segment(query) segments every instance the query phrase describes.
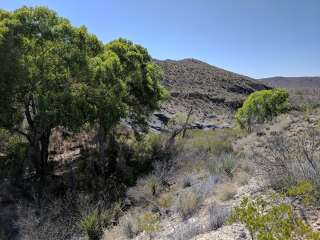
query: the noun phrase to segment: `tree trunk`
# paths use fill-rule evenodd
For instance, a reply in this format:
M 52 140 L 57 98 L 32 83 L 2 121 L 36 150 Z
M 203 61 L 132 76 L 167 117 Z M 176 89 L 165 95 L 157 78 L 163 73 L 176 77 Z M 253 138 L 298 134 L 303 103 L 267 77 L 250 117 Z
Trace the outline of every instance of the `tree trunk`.
M 31 132 L 33 132 L 30 143 L 30 147 L 28 156 L 30 161 L 31 162 L 32 162 L 34 166 L 36 171 L 36 175 L 40 177 L 42 180 L 48 173 L 48 156 L 49 156 L 48 152 L 50 135 L 51 135 L 51 129 L 47 128 L 49 129 L 41 130 L 35 129 Z
M 98 131 L 97 138 L 98 136 L 98 144 L 99 160 L 100 162 L 104 162 L 106 155 L 107 145 L 107 134 L 105 128 L 100 125 Z

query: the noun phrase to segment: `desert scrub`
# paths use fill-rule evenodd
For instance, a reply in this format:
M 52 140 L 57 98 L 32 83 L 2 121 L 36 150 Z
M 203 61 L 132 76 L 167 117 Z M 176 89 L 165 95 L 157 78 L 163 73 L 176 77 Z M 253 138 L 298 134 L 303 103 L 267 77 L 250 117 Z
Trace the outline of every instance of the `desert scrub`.
M 211 231 L 216 230 L 221 227 L 223 226 L 223 225 L 227 220 L 230 215 L 230 209 L 223 206 L 215 205 L 211 205 L 213 206 L 210 206 L 208 211 L 209 215 L 208 220 L 208 230 Z
M 99 240 L 103 233 L 103 230 L 100 224 L 100 218 L 99 214 L 97 210 L 95 210 L 93 211 L 81 219 L 80 223 L 80 227 L 83 232 L 85 232 L 88 240 Z
M 283 89 L 273 89 L 271 90 L 263 90 L 255 92 L 249 95 L 249 96 L 246 100 L 241 108 L 237 111 L 235 116 L 238 123 L 242 128 L 246 128 L 247 130 L 251 130 L 251 126 L 256 123 L 262 123 L 266 121 L 274 118 L 274 117 L 288 109 L 288 99 L 289 95 L 287 91 Z
M 216 191 L 217 191 L 218 198 L 222 201 L 226 201 L 230 200 L 237 194 L 237 190 L 236 186 L 232 183 L 225 183 L 218 186 Z
M 145 232 L 149 235 L 159 231 L 160 230 L 159 217 L 155 214 L 148 212 L 143 211 L 139 213 L 137 212 L 133 212 L 128 214 L 119 220 L 119 227 L 121 228 L 122 232 L 126 237 L 130 239 L 136 237 L 139 233 L 144 232 Z
M 201 194 L 199 193 L 194 190 L 185 190 L 187 191 L 183 191 L 179 196 L 176 203 L 176 209 L 178 213 L 184 220 L 190 217 L 199 209 L 203 199 L 202 198 Z
M 90 212 L 86 215 L 80 220 L 80 228 L 86 235 L 89 240 L 93 240 L 100 239 L 103 233 L 104 229 L 105 229 L 109 227 L 115 222 L 119 219 L 123 212 L 122 209 L 122 204 L 120 203 L 115 203 L 111 208 L 104 211 L 99 211 L 96 209 Z
M 148 203 L 149 201 L 153 201 L 155 197 L 159 194 L 162 188 L 162 182 L 160 178 L 154 175 L 150 174 L 144 178 L 140 179 L 135 187 L 130 188 L 127 193 L 128 196 L 133 200 L 138 203 Z
M 249 232 L 252 240 L 281 240 L 279 239 L 298 240 L 303 239 L 316 240 L 320 239 L 320 233 L 313 231 L 310 227 L 306 225 L 300 217 L 295 214 L 293 207 L 278 196 L 273 196 L 267 199 L 259 198 L 255 200 L 251 200 L 247 198 L 243 198 L 240 204 L 240 206 L 235 208 L 229 220 L 229 223 L 239 222 L 245 225 Z
M 309 181 L 318 189 L 320 188 L 320 161 L 319 156 L 320 136 L 320 132 L 314 128 L 310 128 L 298 136 L 294 137 L 289 137 L 282 135 L 276 135 L 271 137 L 267 142 L 265 150 L 263 153 L 256 152 L 254 159 L 269 180 L 272 187 L 276 190 L 286 190 L 300 182 Z
M 223 153 L 216 157 L 208 159 L 208 169 L 210 174 L 213 175 L 225 175 L 231 179 L 232 180 L 234 176 L 234 174 L 237 168 L 237 156 L 233 153 Z
M 159 219 L 158 215 L 149 212 L 145 212 L 145 213 L 140 214 L 138 220 L 137 225 L 138 223 L 138 229 L 142 232 L 146 232 L 147 234 L 151 234 L 159 231 L 160 229 Z
M 158 206 L 162 209 L 169 209 L 173 204 L 173 198 L 172 194 L 168 193 L 165 193 L 161 194 L 157 200 Z
M 299 198 L 304 205 L 309 206 L 307 205 L 312 205 L 316 203 L 319 193 L 316 189 L 313 183 L 310 181 L 304 180 L 306 181 L 303 181 L 294 186 L 290 187 L 287 192 L 287 195 L 290 197 L 294 197 Z
M 223 129 L 218 129 L 220 130 L 204 131 L 192 130 L 190 137 L 186 140 L 185 144 L 185 148 L 191 151 L 204 152 L 211 153 L 209 154 L 219 155 L 225 152 L 233 152 L 232 140 L 237 138 L 238 130 L 230 129 L 227 130 Z

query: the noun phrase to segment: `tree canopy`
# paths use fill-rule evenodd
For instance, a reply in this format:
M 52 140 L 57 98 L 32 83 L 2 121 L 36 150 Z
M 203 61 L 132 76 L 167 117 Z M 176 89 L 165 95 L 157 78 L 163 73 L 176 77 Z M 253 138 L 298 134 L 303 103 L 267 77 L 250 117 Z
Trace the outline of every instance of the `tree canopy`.
M 160 83 L 162 77 L 161 70 L 154 64 L 146 49 L 125 39 L 119 39 L 104 45 L 93 35 L 89 34 L 85 27 L 75 27 L 66 19 L 58 16 L 55 12 L 43 7 L 24 7 L 12 12 L 0 11 L 0 127 L 19 133 L 26 137 L 30 143 L 29 158 L 33 161 L 36 172 L 43 172 L 47 165 L 49 140 L 52 129 L 58 126 L 62 126 L 76 131 L 85 123 L 98 124 L 103 131 L 101 141 L 105 141 L 107 133 L 124 118 L 130 119 L 133 125 L 143 125 L 151 112 L 159 107 L 159 101 L 165 97 L 166 92 Z

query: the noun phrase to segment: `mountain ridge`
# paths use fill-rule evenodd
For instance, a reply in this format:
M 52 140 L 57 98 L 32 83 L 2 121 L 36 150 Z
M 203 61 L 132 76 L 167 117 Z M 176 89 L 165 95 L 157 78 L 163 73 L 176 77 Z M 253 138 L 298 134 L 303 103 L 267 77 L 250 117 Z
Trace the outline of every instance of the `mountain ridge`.
M 320 88 L 320 76 L 310 76 L 294 77 L 274 76 L 276 77 L 263 78 L 259 79 L 260 81 L 268 84 L 273 87 L 293 88 Z

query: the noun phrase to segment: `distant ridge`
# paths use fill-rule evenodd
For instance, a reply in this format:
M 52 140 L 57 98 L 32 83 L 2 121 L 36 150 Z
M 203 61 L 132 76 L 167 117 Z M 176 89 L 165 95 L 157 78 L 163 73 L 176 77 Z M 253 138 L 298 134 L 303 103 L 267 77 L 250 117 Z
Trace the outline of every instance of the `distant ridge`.
M 263 78 L 259 80 L 261 81 L 268 84 L 273 87 L 292 88 L 320 88 L 320 77 L 314 76 L 316 77 L 287 77 L 275 76 L 277 77 Z
M 248 94 L 258 90 L 271 88 L 263 83 L 252 78 L 216 67 L 196 59 L 190 58 L 179 60 L 153 60 L 164 70 L 164 79 L 163 84 L 171 91 L 171 99 L 163 105 L 163 109 L 169 113 L 184 112 L 188 112 L 191 107 L 193 107 L 194 115 L 197 119 L 206 120 L 210 119 L 210 121 L 214 118 L 213 116 L 223 117 L 228 110 L 234 109 L 240 106 Z

